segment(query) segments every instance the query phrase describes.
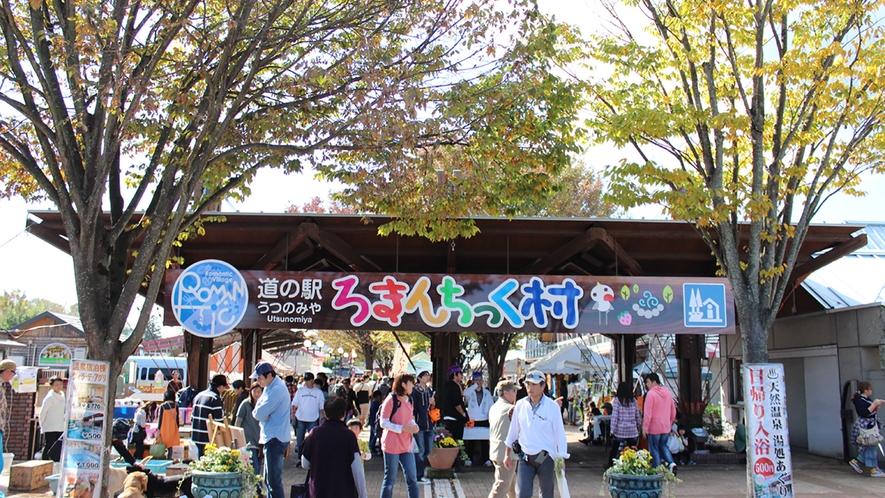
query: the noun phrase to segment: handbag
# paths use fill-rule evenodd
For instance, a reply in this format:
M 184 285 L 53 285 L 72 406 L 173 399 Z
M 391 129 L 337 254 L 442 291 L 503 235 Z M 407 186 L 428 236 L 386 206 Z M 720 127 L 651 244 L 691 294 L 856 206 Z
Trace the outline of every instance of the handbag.
M 290 489 L 290 498 L 309 498 L 309 489 L 310 471 L 308 471 L 305 480 L 303 484 L 293 484 Z
M 432 423 L 434 423 L 438 422 L 441 418 L 441 413 L 439 408 L 433 408 L 428 411 L 428 413 L 429 417 Z
M 876 446 L 883 441 L 883 437 L 878 428 L 877 424 L 875 424 L 869 428 L 859 427 L 859 433 L 856 441 L 859 446 Z
M 670 435 L 668 443 L 668 449 L 670 450 L 671 454 L 675 454 L 683 452 L 685 448 L 683 443 L 682 438 L 677 435 Z
M 163 459 L 166 457 L 167 449 L 166 445 L 162 443 L 161 439 L 158 437 L 155 442 L 150 448 L 149 455 L 155 459 Z

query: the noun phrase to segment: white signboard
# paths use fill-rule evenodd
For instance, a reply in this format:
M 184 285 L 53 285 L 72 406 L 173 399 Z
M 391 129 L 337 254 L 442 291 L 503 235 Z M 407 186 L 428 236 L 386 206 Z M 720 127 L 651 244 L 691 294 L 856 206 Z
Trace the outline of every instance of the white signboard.
M 72 360 L 67 395 L 68 426 L 64 434 L 61 477 L 57 490 L 57 498 L 99 498 L 101 480 L 106 462 L 102 461 L 103 457 L 102 444 L 107 426 L 104 419 L 109 397 L 109 363 L 101 361 Z
M 743 365 L 744 395 L 746 410 L 746 418 L 748 469 L 748 496 L 752 498 L 781 498 L 794 496 L 789 439 L 784 373 L 783 365 L 774 363 L 758 363 Z
M 16 392 L 25 393 L 37 393 L 37 383 L 38 367 L 18 367 L 16 377 L 13 382 L 13 386 Z

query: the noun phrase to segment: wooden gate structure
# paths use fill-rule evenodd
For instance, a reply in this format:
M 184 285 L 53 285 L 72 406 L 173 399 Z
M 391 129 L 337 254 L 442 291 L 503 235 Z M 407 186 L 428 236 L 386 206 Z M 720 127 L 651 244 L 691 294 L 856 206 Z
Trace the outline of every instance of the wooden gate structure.
M 238 270 L 253 272 L 300 272 L 389 275 L 393 274 L 448 275 L 494 275 L 524 279 L 533 276 L 574 279 L 625 277 L 669 277 L 691 279 L 716 277 L 717 266 L 714 256 L 689 222 L 622 219 L 540 218 L 517 219 L 475 218 L 479 232 L 472 237 L 436 243 L 420 237 L 378 235 L 378 227 L 393 220 L 385 216 L 365 215 L 206 213 L 224 216 L 227 221 L 204 224 L 205 235 L 185 240 L 175 255 L 184 258 L 184 268 L 207 259 L 222 260 Z M 812 225 L 809 230 L 790 280 L 794 292 L 808 274 L 866 245 L 866 236 L 853 234 L 863 227 L 844 225 Z M 688 413 L 693 413 L 701 399 L 701 362 L 704 356 L 704 336 L 680 332 L 676 337 L 680 393 Z M 267 326 L 236 329 L 242 335 L 244 372 L 250 372 L 262 349 L 288 349 L 301 347 L 303 340 L 296 323 L 271 324 Z M 418 330 L 431 338 L 435 380 L 444 379 L 447 368 L 459 354 L 459 331 L 427 329 Z M 70 252 L 59 214 L 53 211 L 31 211 L 28 223 L 30 232 L 63 251 Z M 186 348 L 189 354 L 189 376 L 195 387 L 207 386 L 209 357 L 213 350 L 213 339 L 205 339 L 186 333 Z M 621 379 L 633 370 L 636 351 L 636 333 L 614 333 L 609 329 L 603 332 L 614 340 Z M 164 304 L 166 325 L 179 325 L 171 311 L 170 280 L 176 274 L 173 270 L 167 278 L 167 290 L 158 297 L 158 304 Z M 802 313 L 812 305 L 811 297 L 799 290 L 793 297 L 797 305 L 790 313 Z

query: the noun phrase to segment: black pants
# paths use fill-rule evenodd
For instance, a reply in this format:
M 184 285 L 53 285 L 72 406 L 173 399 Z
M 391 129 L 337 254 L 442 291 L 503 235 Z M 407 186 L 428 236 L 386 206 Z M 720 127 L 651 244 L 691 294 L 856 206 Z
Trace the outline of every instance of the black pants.
M 480 465 L 489 460 L 490 460 L 489 449 L 490 444 L 489 440 L 465 440 L 465 450 L 468 456 L 472 461 L 474 465 Z M 474 427 L 490 427 L 489 421 L 474 421 Z
M 145 447 L 144 442 L 146 438 L 146 431 L 144 428 L 140 428 L 140 429 L 133 432 L 131 440 L 135 448 L 135 452 L 134 455 L 135 459 L 139 460 L 144 458 L 144 453 Z
M 55 444 L 62 436 L 64 432 L 58 431 L 60 432 L 44 432 L 44 437 L 45 441 L 42 453 L 42 460 L 51 460 L 55 462 L 60 462 L 60 451 L 56 451 L 53 455 L 52 449 Z
M 465 426 L 465 422 L 461 421 L 453 420 L 443 419 L 443 425 L 446 430 L 450 432 L 455 440 L 463 440 L 463 435 Z M 454 461 L 454 466 L 457 467 L 460 465 L 460 456 Z
M 624 438 L 612 437 L 610 444 L 611 444 L 611 449 L 608 460 L 605 467 L 607 469 L 613 465 L 613 460 L 619 456 L 621 446 L 626 447 L 637 446 L 638 442 L 638 438 Z

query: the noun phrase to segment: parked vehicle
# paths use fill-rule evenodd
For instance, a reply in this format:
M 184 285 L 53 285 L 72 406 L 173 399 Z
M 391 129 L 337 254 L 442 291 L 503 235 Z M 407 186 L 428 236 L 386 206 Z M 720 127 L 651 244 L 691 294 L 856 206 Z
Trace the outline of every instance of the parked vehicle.
M 171 380 L 173 371 L 179 371 L 179 378 L 185 386 L 188 385 L 187 376 L 187 359 L 182 357 L 142 356 L 131 356 L 127 360 L 123 370 L 124 381 L 126 386 L 134 391 L 131 397 L 148 401 L 161 401 L 169 380 Z

